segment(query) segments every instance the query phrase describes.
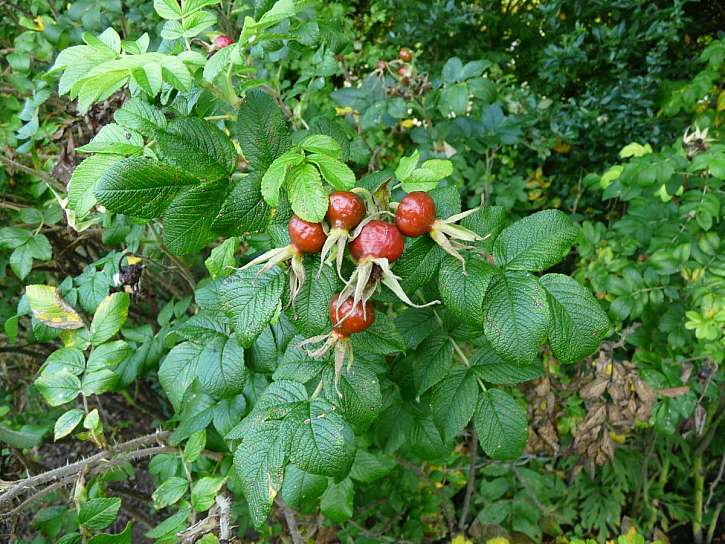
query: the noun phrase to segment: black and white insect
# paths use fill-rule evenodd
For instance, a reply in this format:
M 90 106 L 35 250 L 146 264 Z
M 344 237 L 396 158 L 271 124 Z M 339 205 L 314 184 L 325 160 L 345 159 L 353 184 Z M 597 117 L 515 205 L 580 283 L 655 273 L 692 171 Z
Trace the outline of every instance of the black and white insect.
M 141 290 L 141 281 L 143 273 L 145 267 L 142 261 L 142 258 L 131 254 L 125 254 L 120 257 L 118 268 L 118 272 L 113 275 L 113 284 L 115 288 L 120 288 L 131 295 L 135 301 Z M 123 263 L 125 257 L 126 264 Z

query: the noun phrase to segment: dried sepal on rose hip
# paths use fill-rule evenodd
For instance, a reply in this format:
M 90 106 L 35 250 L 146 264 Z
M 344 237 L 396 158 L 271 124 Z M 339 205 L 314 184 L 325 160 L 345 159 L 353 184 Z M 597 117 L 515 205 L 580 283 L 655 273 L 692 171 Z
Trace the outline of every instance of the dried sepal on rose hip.
M 291 243 L 284 247 L 270 250 L 246 264 L 242 269 L 263 263 L 266 263 L 259 273 L 261 274 L 269 270 L 276 265 L 286 261 L 290 261 L 291 270 L 289 279 L 290 283 L 290 302 L 294 302 L 305 280 L 304 255 L 318 253 L 323 247 L 327 237 L 321 224 L 308 222 L 293 214 L 288 223 L 288 231 Z
M 333 248 L 337 246 L 336 265 L 338 275 L 342 279 L 341 270 L 347 243 L 352 237 L 352 231 L 365 220 L 366 208 L 364 201 L 355 193 L 348 191 L 337 191 L 330 194 L 326 219 L 329 223 L 330 229 L 320 255 L 320 271 Z
M 397 227 L 393 224 L 378 220 L 371 220 L 361 228 L 359 233 L 349 245 L 350 254 L 357 264 L 356 268 L 341 293 L 340 301 L 352 296 L 355 305 L 361 302 L 365 304 L 373 294 L 379 281 L 387 286 L 401 300 L 410 306 L 421 307 L 439 303 L 435 301 L 422 305 L 417 305 L 412 302 L 399 283 L 400 278 L 392 272 L 390 265 L 399 259 L 404 250 L 404 239 Z
M 314 358 L 320 358 L 327 354 L 330 350 L 334 348 L 335 380 L 335 388 L 338 394 L 341 395 L 338 385 L 341 372 L 346 361 L 349 369 L 353 361 L 352 345 L 349 339 L 350 335 L 364 331 L 371 326 L 375 318 L 374 308 L 371 302 L 355 304 L 351 298 L 342 298 L 342 293 L 338 293 L 329 301 L 329 315 L 332 326 L 332 332 L 307 339 L 300 343 L 300 347 L 322 343 L 317 349 L 308 350 L 308 355 Z
M 426 192 L 416 191 L 410 193 L 403 198 L 397 206 L 396 213 L 396 225 L 402 234 L 411 237 L 416 237 L 428 234 L 445 251 L 462 262 L 465 274 L 465 258 L 460 254 L 459 249 L 470 249 L 470 247 L 457 241 L 461 240 L 471 242 L 479 241 L 484 239 L 476 233 L 455 223 L 468 216 L 478 211 L 477 207 L 444 219 L 436 218 L 436 205 L 432 198 Z

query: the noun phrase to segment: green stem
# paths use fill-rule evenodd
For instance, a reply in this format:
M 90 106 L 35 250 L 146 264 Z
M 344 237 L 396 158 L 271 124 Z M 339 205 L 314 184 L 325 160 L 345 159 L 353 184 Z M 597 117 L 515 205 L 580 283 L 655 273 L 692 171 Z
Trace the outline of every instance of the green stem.
M 723 502 L 719 502 L 714 511 L 713 516 L 709 525 L 706 537 L 706 543 L 711 544 L 713 540 L 715 530 L 716 530 L 721 512 L 723 507 Z
M 692 524 L 693 540 L 695 544 L 702 544 L 703 540 L 702 528 L 703 516 L 704 477 L 703 472 L 703 456 L 701 451 L 697 451 L 693 460 L 693 466 L 692 471 L 694 483 L 694 490 L 695 494 L 694 501 L 693 520 Z

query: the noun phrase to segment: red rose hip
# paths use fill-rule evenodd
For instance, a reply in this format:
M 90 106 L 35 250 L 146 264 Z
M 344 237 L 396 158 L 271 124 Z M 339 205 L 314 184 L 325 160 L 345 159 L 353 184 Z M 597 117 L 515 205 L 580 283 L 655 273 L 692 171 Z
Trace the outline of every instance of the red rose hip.
M 348 231 L 354 228 L 362 221 L 365 216 L 365 205 L 362 199 L 354 193 L 347 191 L 337 191 L 329 194 L 329 203 L 326 218 L 332 228 L 340 228 Z
M 333 330 L 339 335 L 343 337 L 349 337 L 351 334 L 361 332 L 369 328 L 374 321 L 375 317 L 373 306 L 371 302 L 359 303 L 353 307 L 353 299 L 347 298 L 337 307 L 340 294 L 336 294 L 330 301 L 329 310 L 330 319 L 333 326 Z
M 214 39 L 214 47 L 217 49 L 222 49 L 231 45 L 235 43 L 229 36 L 221 35 Z
M 326 236 L 320 223 L 311 223 L 301 219 L 297 216 L 293 215 L 288 224 L 288 232 L 294 249 L 303 254 L 307 254 L 319 252 L 322 248 L 325 242 Z
M 426 192 L 416 191 L 407 195 L 401 200 L 396 211 L 396 225 L 402 234 L 412 237 L 415 237 L 427 234 L 432 230 L 436 217 L 436 206 L 432 198 Z
M 402 255 L 404 248 L 404 242 L 403 237 L 398 229 L 395 225 L 378 220 L 372 220 L 363 227 L 359 234 L 350 245 L 350 252 L 353 258 L 358 262 L 377 258 L 384 258 L 390 263 L 394 262 Z
M 404 62 L 410 62 L 412 59 L 412 53 L 409 49 L 405 48 L 401 48 L 399 52 L 399 59 Z

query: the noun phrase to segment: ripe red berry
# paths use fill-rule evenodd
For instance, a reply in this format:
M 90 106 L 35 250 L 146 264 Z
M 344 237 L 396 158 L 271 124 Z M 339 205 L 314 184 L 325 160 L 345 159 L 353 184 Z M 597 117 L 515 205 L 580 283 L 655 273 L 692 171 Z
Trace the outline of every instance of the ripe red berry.
M 398 70 L 398 74 L 402 77 L 406 77 L 409 73 L 409 71 L 407 67 L 405 66 L 401 66 Z
M 216 37 L 214 41 L 214 45 L 215 49 L 222 49 L 231 45 L 235 43 L 229 36 L 223 35 L 219 35 L 221 36 Z
M 399 51 L 399 59 L 404 62 L 410 62 L 412 59 L 412 53 L 409 49 L 403 48 Z
M 386 258 L 390 264 L 395 261 L 402 255 L 404 248 L 404 242 L 403 237 L 398 229 L 395 225 L 378 220 L 373 220 L 366 224 L 362 229 L 359 235 L 354 239 L 350 245 L 350 252 L 352 256 L 357 262 L 367 258 Z
M 291 243 L 296 251 L 303 254 L 307 254 L 319 252 L 322 248 L 327 237 L 323 229 L 321 224 L 308 222 L 301 219 L 294 214 L 288 224 L 288 232 L 290 237 Z
M 382 60 L 379 60 L 376 66 L 378 70 L 382 71 L 386 70 L 387 66 L 387 65 L 386 61 Z
M 341 229 L 350 230 L 357 226 L 365 216 L 365 205 L 361 198 L 352 192 L 344 191 L 336 191 L 329 194 L 329 204 L 326 218 L 332 227 Z
M 436 218 L 436 207 L 432 198 L 426 192 L 416 191 L 408 194 L 400 202 L 396 211 L 396 224 L 401 233 L 407 236 L 414 237 L 420 236 L 429 233 L 431 230 Z
M 333 329 L 339 336 L 348 337 L 353 333 L 361 332 L 367 329 L 374 321 L 375 317 L 373 304 L 369 301 L 364 304 L 359 302 L 353 310 L 353 298 L 347 298 L 338 308 L 337 304 L 340 294 L 338 293 L 331 299 L 329 307 L 329 314 Z

